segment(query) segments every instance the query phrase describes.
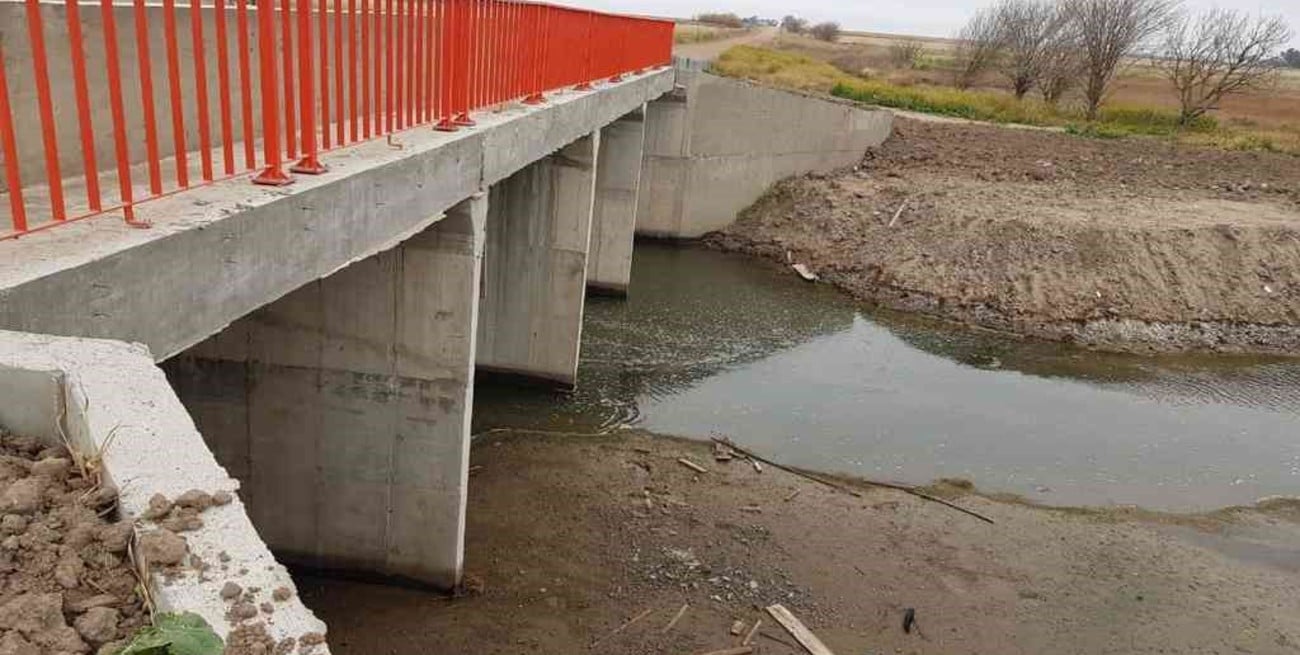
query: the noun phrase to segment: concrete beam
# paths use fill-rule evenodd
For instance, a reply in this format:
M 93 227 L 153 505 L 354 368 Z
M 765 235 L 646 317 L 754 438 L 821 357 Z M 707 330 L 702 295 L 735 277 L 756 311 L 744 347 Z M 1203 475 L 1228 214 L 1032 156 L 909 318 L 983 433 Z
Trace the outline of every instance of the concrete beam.
M 488 233 L 477 364 L 482 371 L 549 381 L 568 388 L 576 385 L 600 134 L 597 130 L 492 187 L 489 206 Z
M 112 338 L 147 344 L 160 362 L 206 339 L 247 314 L 348 265 L 387 250 L 429 226 L 435 217 L 483 188 L 670 90 L 675 72 L 662 69 L 591 91 L 554 94 L 546 104 L 475 115 L 480 127 L 447 135 L 423 128 L 397 134 L 400 150 L 378 140 L 328 153 L 322 157 L 331 170 L 321 176 L 298 176 L 296 184 L 282 188 L 255 187 L 245 179 L 229 180 L 137 206 L 137 217 L 154 225 L 147 230 L 129 228 L 114 214 L 0 242 L 0 328 L 61 335 Z
M 601 129 L 599 162 L 596 179 L 596 191 L 587 282 L 589 288 L 603 293 L 626 295 L 631 273 L 633 245 L 645 139 L 645 115 L 642 107 L 618 119 Z
M 477 318 L 487 206 L 484 193 L 453 207 L 444 218 L 397 247 L 306 286 L 254 314 L 166 366 L 173 381 L 217 454 L 246 485 L 253 521 L 273 548 L 288 560 L 315 568 L 360 570 L 450 589 L 461 575 Z

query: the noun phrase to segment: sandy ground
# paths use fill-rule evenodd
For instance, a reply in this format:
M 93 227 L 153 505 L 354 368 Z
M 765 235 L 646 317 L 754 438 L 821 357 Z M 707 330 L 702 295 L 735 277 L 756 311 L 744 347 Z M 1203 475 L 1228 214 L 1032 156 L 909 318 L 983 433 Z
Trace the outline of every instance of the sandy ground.
M 779 601 L 796 614 L 839 655 L 870 653 L 1300 653 L 1300 506 L 1279 501 L 1266 509 L 1232 510 L 1196 517 L 1159 516 L 1133 511 L 1053 510 L 981 497 L 947 484 L 938 488 L 955 502 L 992 517 L 994 525 L 905 493 L 864 487 L 856 497 L 768 466 L 760 473 L 747 462 L 714 463 L 707 445 L 632 433 L 602 438 L 507 434 L 481 439 L 473 449 L 466 553 L 474 594 L 452 601 L 422 591 L 300 576 L 303 599 L 329 623 L 332 651 L 340 655 L 591 653 L 691 655 L 736 645 L 732 622 L 763 620 L 756 652 L 773 655 L 801 653 L 759 608 Z M 903 633 L 905 609 L 914 608 L 919 631 Z M 685 456 L 710 470 L 699 475 L 676 461 Z M 665 628 L 684 604 L 689 608 L 671 631 Z M 616 633 L 620 626 L 649 610 L 650 614 Z
M 1294 352 L 1300 344 L 1300 157 L 1180 147 L 1155 139 L 1096 140 L 1056 132 L 898 119 L 895 136 L 867 156 L 859 170 L 792 180 L 777 186 L 729 228 L 706 240 L 716 247 L 805 264 L 858 297 L 994 328 L 1114 349 L 1159 350 L 1195 349 Z

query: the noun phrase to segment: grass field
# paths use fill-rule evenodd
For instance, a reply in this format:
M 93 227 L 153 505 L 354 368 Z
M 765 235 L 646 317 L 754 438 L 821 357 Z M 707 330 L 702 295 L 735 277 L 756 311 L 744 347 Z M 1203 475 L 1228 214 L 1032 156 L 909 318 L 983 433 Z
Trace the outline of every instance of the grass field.
M 720 73 L 802 90 L 823 92 L 867 103 L 985 121 L 1063 127 L 1073 132 L 1100 137 L 1116 137 L 1130 134 L 1177 135 L 1180 139 L 1237 149 L 1264 149 L 1300 154 L 1300 71 L 1284 71 L 1276 87 L 1228 98 L 1219 109 L 1187 129 L 1179 130 L 1176 123 L 1178 104 L 1169 83 L 1148 62 L 1136 61 L 1128 66 L 1096 122 L 1085 122 L 1080 100 L 1069 97 L 1054 109 L 1032 96 L 1017 102 L 997 75 L 986 75 L 973 90 L 964 91 L 952 88 L 953 41 L 941 39 L 915 39 L 925 46 L 915 66 L 899 67 L 891 59 L 891 46 L 911 37 L 850 33 L 839 43 L 827 43 L 783 34 L 767 48 L 739 47 L 725 53 L 715 65 Z
M 730 38 L 744 33 L 748 30 L 741 28 L 729 28 L 694 22 L 680 22 L 675 26 L 674 35 L 674 42 L 678 44 L 689 44 L 707 42 Z

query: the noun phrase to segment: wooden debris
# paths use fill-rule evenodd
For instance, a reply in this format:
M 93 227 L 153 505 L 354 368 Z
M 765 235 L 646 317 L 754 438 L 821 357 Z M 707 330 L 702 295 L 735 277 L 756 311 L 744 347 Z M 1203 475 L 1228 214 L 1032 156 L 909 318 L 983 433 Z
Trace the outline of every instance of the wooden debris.
M 759 506 L 753 505 L 748 506 L 742 506 L 739 510 L 743 512 L 756 513 L 762 513 L 763 509 Z
M 706 474 L 710 471 L 702 466 L 686 458 L 680 458 L 676 461 L 684 466 L 702 474 Z
M 480 465 L 477 465 L 468 467 L 468 475 L 473 476 L 482 471 L 484 467 Z
M 650 454 L 653 450 L 650 448 L 641 446 L 637 446 L 632 449 L 636 452 L 643 454 Z
M 819 279 L 817 274 L 813 272 L 804 264 L 800 263 L 792 264 L 792 267 L 800 277 L 806 281 L 813 282 L 817 281 Z
M 732 460 L 735 456 L 733 451 L 722 443 L 715 441 L 713 449 L 713 456 L 716 462 L 726 462 Z
M 889 222 L 887 227 L 892 228 L 895 224 L 903 212 L 907 204 L 908 200 L 906 197 L 901 203 Z
M 761 461 L 784 471 L 857 497 L 862 497 L 861 493 L 844 485 L 821 478 L 812 474 L 789 467 L 759 456 L 727 440 L 715 437 L 714 440 L 721 440 L 737 452 L 754 460 Z M 926 493 L 914 487 L 900 484 L 862 479 L 862 482 L 868 485 L 897 490 L 939 504 L 946 506 L 991 524 L 995 523 L 992 519 L 980 513 Z
M 652 607 L 645 610 L 620 626 L 608 634 L 596 640 L 592 645 L 592 647 L 620 633 L 648 616 L 656 610 Z
M 745 622 L 740 620 L 734 620 L 730 628 L 730 634 L 734 636 L 738 636 L 744 631 L 745 627 Z
M 742 646 L 719 650 L 711 651 L 704 653 L 699 654 L 701 655 L 750 655 L 755 650 L 750 646 Z
M 689 604 L 683 604 L 667 625 L 661 630 L 661 633 L 667 633 L 677 624 L 687 611 L 689 607 Z
M 796 489 L 783 499 L 784 502 L 788 502 L 792 500 L 800 494 L 802 490 Z
M 835 655 L 832 651 L 823 643 L 800 621 L 790 611 L 780 604 L 774 604 L 765 609 L 773 618 L 781 626 L 812 655 Z
M 752 640 L 762 624 L 762 620 L 758 619 L 753 626 L 749 629 L 741 643 L 746 646 L 750 644 Z
M 763 472 L 763 468 L 761 464 L 758 460 L 750 459 L 751 463 L 756 472 L 760 474 Z

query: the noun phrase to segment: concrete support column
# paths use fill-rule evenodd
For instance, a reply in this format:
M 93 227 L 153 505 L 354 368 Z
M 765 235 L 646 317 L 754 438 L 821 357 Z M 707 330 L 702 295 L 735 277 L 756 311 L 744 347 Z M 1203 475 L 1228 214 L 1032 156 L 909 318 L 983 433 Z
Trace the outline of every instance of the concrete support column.
M 576 384 L 600 133 L 595 132 L 526 167 L 491 188 L 477 362 L 480 370 L 545 381 L 570 388 Z
M 645 112 L 643 107 L 622 117 L 601 130 L 596 181 L 596 188 L 587 284 L 592 290 L 615 295 L 626 295 L 630 278 L 636 217 L 646 130 Z
M 353 264 L 254 313 L 167 364 L 170 377 L 220 461 L 242 482 L 253 521 L 266 541 L 286 560 L 314 567 L 370 572 L 449 588 L 458 583 L 462 569 L 472 392 L 487 199 L 481 194 L 452 208 L 445 218 L 391 250 Z

